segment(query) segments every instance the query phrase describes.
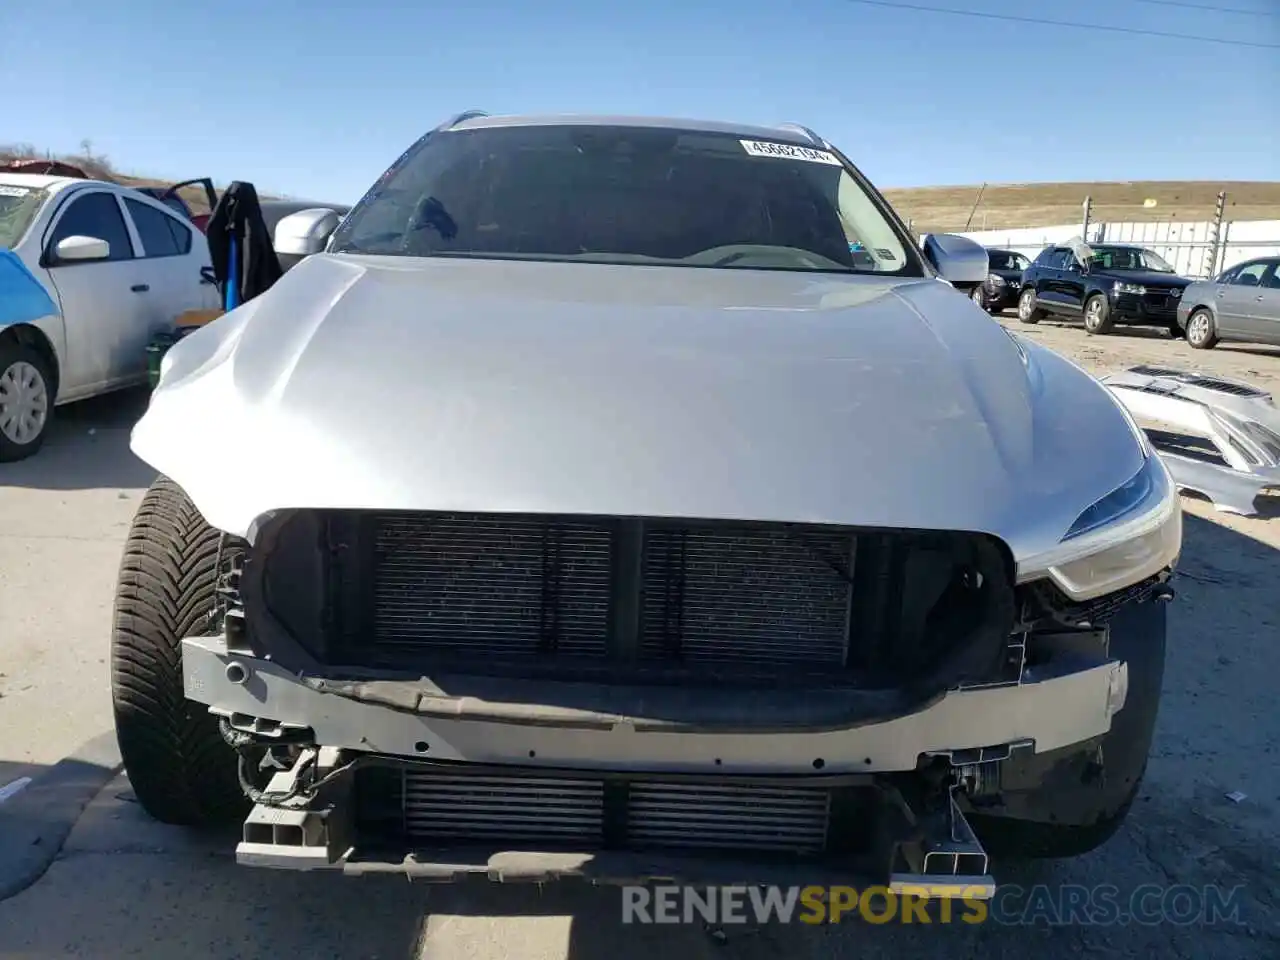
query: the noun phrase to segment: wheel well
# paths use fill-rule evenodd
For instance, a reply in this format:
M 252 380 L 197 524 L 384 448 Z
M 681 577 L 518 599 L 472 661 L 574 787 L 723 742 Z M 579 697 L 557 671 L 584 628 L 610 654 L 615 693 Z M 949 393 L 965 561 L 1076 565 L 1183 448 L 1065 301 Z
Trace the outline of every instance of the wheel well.
M 31 324 L 15 324 L 0 330 L 0 343 L 13 342 L 37 350 L 47 362 L 51 380 L 51 393 L 56 402 L 60 377 L 58 358 L 52 344 L 43 331 Z

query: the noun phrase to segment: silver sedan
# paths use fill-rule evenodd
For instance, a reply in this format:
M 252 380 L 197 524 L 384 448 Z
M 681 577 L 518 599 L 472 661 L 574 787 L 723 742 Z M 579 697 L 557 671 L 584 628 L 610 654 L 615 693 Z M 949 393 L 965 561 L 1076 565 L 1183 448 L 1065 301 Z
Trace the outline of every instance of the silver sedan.
M 1178 313 L 1178 324 L 1192 348 L 1208 349 L 1225 340 L 1254 342 L 1280 346 L 1280 257 L 1256 258 L 1236 265 L 1213 279 L 1197 282 L 1185 289 Z

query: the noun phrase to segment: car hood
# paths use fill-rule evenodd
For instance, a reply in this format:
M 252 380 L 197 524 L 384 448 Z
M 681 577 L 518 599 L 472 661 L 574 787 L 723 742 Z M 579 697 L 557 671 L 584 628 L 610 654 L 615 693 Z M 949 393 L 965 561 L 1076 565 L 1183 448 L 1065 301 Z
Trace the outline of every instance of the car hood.
M 1119 281 L 1134 284 L 1174 288 L 1185 287 L 1192 283 L 1191 279 L 1172 274 L 1148 271 L 1106 270 L 1092 270 L 1091 275 L 1097 278 Z
M 211 524 L 243 536 L 266 511 L 294 507 L 557 513 L 747 519 L 970 530 L 1056 542 L 1080 511 L 1136 473 L 1141 458 L 1132 431 L 1109 393 L 1083 372 L 1043 349 L 1018 344 L 969 300 L 943 282 L 785 272 L 488 260 L 373 258 L 321 254 L 304 260 L 264 294 L 177 343 L 165 358 L 162 380 L 132 438 L 140 457 L 183 485 Z

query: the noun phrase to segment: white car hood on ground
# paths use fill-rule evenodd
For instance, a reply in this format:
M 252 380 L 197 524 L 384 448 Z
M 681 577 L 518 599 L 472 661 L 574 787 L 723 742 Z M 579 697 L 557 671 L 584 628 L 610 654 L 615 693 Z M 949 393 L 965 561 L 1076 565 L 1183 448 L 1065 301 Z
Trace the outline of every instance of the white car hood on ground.
M 244 535 L 266 511 L 291 507 L 522 512 L 750 519 L 984 531 L 1003 537 L 1016 551 L 1056 542 L 1082 510 L 1136 473 L 1142 454 L 1114 399 L 1082 371 L 1041 347 L 1019 345 L 964 297 L 941 282 L 787 272 L 487 260 L 379 258 L 318 254 L 291 270 L 271 291 L 183 340 L 166 357 L 164 377 L 132 439 L 137 455 L 184 486 L 212 525 Z

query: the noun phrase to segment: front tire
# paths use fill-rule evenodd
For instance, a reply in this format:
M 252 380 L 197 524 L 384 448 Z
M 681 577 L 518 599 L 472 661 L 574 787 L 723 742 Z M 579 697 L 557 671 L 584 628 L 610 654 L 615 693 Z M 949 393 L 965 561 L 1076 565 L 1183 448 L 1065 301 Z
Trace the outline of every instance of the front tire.
M 0 462 L 13 462 L 33 456 L 43 444 L 51 417 L 53 402 L 52 380 L 47 359 L 34 348 L 10 337 L 1 337 L 0 342 Z
M 1018 318 L 1023 324 L 1035 324 L 1045 316 L 1045 312 L 1037 306 L 1036 294 L 1033 288 L 1028 287 L 1023 290 L 1019 297 L 1017 309 Z
M 1109 303 L 1103 294 L 1094 294 L 1087 299 L 1084 305 L 1084 324 L 1087 333 L 1095 335 L 1107 334 L 1112 330 L 1113 326 Z
M 1193 349 L 1212 349 L 1219 341 L 1215 321 L 1211 311 L 1204 308 L 1199 308 L 1192 312 L 1188 319 L 1186 331 L 1186 340 Z
M 181 488 L 162 476 L 148 490 L 134 519 L 121 564 L 115 602 L 112 647 L 112 694 L 117 738 L 124 765 L 139 803 L 153 818 L 170 825 L 205 826 L 231 822 L 247 813 L 248 803 L 237 776 L 237 756 L 220 735 L 217 722 L 203 705 L 185 699 L 181 659 L 181 639 L 206 633 L 213 627 L 220 533 L 207 524 Z
M 970 292 L 970 297 L 974 304 L 985 312 L 990 312 L 987 307 L 984 289 L 982 285 L 978 285 Z

